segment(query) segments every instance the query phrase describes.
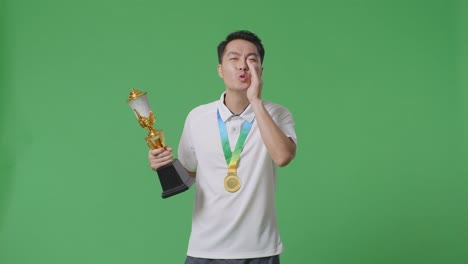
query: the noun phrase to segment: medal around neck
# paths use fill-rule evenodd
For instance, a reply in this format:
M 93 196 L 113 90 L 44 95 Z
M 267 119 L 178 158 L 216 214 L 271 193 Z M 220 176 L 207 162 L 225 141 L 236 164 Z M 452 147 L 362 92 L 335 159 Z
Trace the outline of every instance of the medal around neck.
M 247 137 L 253 124 L 254 120 L 250 122 L 246 120 L 243 122 L 240 134 L 233 153 L 230 147 L 226 125 L 222 119 L 218 109 L 217 114 L 218 126 L 220 135 L 221 143 L 226 162 L 228 166 L 228 173 L 224 180 L 224 187 L 226 191 L 233 193 L 237 192 L 241 187 L 241 179 L 237 175 L 237 167 L 244 144 Z
M 241 185 L 241 181 L 239 177 L 235 174 L 234 173 L 230 173 L 225 177 L 224 182 L 224 186 L 225 190 L 232 193 L 236 192 L 240 189 Z
M 145 139 L 148 145 L 152 149 L 165 148 L 165 139 L 163 131 L 154 129 L 153 127 L 156 121 L 155 115 L 150 108 L 146 92 L 142 92 L 136 89 L 132 89 L 128 98 L 127 102 L 135 114 L 138 122 L 142 128 L 149 130 L 149 132 Z M 190 176 L 181 164 L 179 160 L 175 159 L 173 162 L 156 170 L 158 175 L 162 189 L 163 189 L 162 198 L 167 198 L 188 190 L 194 182 L 194 178 Z

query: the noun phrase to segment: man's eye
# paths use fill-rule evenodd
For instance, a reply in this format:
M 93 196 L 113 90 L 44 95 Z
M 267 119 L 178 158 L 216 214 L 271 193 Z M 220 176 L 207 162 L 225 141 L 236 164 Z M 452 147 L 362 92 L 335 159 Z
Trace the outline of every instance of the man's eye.
M 252 58 L 248 59 L 252 62 L 256 62 L 257 60 L 258 59 Z
M 230 58 L 229 60 L 233 61 L 238 59 L 234 57 L 235 58 Z

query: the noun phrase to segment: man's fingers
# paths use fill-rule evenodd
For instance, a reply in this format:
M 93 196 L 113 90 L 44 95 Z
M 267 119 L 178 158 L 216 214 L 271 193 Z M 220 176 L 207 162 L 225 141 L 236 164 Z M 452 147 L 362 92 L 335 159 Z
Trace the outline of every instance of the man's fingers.
M 149 154 L 152 156 L 156 156 L 160 154 L 165 151 L 163 148 L 158 148 L 160 149 L 153 149 L 149 151 Z
M 171 154 L 166 155 L 161 157 L 159 157 L 155 160 L 159 162 L 164 162 L 168 160 L 172 160 L 173 159 L 173 155 Z
M 165 153 L 155 156 L 150 156 L 149 163 L 150 163 L 150 167 L 154 170 L 156 170 L 161 167 L 166 165 L 172 162 L 173 158 L 173 156 L 170 152 L 166 152 L 166 155 L 163 154 Z
M 172 148 L 168 147 L 164 148 L 153 149 L 149 151 L 149 154 L 153 156 L 157 156 L 163 154 L 165 152 L 170 153 L 172 152 Z
M 153 165 L 157 167 L 159 167 L 168 163 L 172 161 L 173 160 L 173 156 L 172 154 L 167 156 L 153 159 L 149 162 Z
M 161 163 L 155 164 L 150 164 L 150 167 L 155 171 L 162 167 L 167 165 L 171 163 L 172 161 L 173 160 L 169 160 Z
M 258 73 L 256 67 L 255 68 L 249 60 L 247 60 L 247 64 L 250 70 L 252 78 L 253 79 L 257 80 L 258 78 Z
M 162 166 L 166 165 L 172 162 L 173 161 L 173 157 L 171 156 L 172 157 L 168 157 L 168 159 L 159 163 L 161 167 Z

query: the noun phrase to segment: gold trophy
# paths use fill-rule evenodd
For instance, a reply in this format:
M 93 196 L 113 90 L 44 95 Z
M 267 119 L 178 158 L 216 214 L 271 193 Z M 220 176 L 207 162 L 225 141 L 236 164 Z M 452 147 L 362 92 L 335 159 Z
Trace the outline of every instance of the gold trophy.
M 163 131 L 157 130 L 153 128 L 156 121 L 155 115 L 150 108 L 148 101 L 146 92 L 141 92 L 136 89 L 132 89 L 128 98 L 127 102 L 134 112 L 138 121 L 142 128 L 150 131 L 145 139 L 148 145 L 151 149 L 164 148 L 165 146 L 165 140 Z M 175 159 L 173 162 L 158 169 L 157 172 L 163 191 L 162 198 L 166 198 L 188 190 L 194 182 L 194 178 L 190 176 L 181 164 L 179 160 Z

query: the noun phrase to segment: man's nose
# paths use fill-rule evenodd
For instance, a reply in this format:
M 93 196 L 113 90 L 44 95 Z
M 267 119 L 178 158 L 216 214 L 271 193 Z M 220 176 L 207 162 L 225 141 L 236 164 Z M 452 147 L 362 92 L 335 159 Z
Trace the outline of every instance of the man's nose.
M 239 60 L 239 62 L 238 66 L 239 70 L 243 70 L 244 71 L 249 69 L 248 67 L 248 63 L 247 65 L 246 60 Z

